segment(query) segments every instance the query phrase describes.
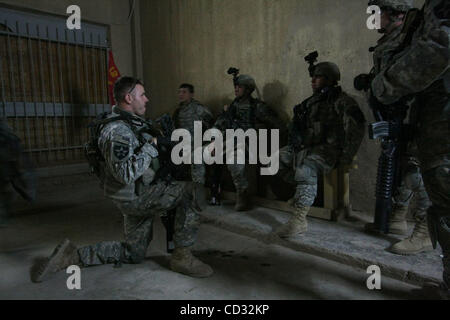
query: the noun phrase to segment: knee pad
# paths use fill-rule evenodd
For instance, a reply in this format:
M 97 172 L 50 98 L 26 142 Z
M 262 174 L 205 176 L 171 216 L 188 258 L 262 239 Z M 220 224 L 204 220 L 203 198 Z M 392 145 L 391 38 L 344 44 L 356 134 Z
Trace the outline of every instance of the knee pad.
M 298 183 L 310 185 L 316 185 L 317 183 L 317 169 L 313 168 L 310 166 L 304 164 L 298 167 L 297 168 L 295 174 L 295 181 Z
M 407 187 L 403 184 L 399 187 L 398 187 L 393 196 L 396 204 L 399 205 L 404 206 L 408 206 L 410 201 L 411 200 L 413 196 L 413 192 Z
M 422 181 L 422 176 L 418 168 L 414 168 L 414 170 L 408 171 L 404 178 L 404 183 L 406 188 L 415 192 L 416 192 L 421 189 L 424 189 L 423 180 Z

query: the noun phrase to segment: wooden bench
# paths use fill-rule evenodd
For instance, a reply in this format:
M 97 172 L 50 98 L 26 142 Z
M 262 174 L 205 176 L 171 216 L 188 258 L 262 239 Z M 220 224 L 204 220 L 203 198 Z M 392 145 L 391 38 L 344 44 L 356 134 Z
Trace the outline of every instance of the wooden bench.
M 351 214 L 350 194 L 349 175 L 351 169 L 357 169 L 357 165 L 353 164 L 349 166 L 342 166 L 335 169 L 327 175 L 323 177 L 323 207 L 312 207 L 308 216 L 324 219 L 332 221 L 337 221 Z M 293 212 L 294 208 L 285 201 L 272 200 L 270 199 L 259 197 L 252 197 L 252 205 L 288 212 Z M 223 191 L 223 198 L 229 200 L 235 200 L 236 196 L 234 192 Z

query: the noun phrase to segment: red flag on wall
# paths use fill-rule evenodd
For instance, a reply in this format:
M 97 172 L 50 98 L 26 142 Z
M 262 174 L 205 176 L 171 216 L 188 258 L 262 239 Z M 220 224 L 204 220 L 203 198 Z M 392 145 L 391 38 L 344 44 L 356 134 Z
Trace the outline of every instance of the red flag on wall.
M 108 73 L 108 86 L 109 100 L 111 104 L 111 105 L 115 105 L 115 101 L 113 91 L 114 85 L 117 79 L 121 76 L 119 71 L 114 61 L 113 55 L 111 50 L 109 50 L 109 54 Z

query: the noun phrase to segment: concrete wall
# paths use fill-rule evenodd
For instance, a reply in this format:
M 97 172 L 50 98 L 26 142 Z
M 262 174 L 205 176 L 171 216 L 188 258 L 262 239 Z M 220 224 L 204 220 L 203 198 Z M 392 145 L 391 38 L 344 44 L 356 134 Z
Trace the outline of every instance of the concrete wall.
M 128 16 L 130 9 L 130 2 L 127 0 L 97 0 L 93 1 L 87 0 L 79 0 L 75 1 L 71 0 L 42 0 L 38 1 L 32 0 L 0 0 L 0 4 L 7 4 L 19 8 L 38 10 L 44 13 L 49 13 L 61 16 L 68 16 L 65 9 L 72 4 L 77 4 L 81 10 L 81 19 L 89 22 L 109 25 L 110 28 L 111 44 L 115 60 L 119 70 L 123 74 L 134 74 L 138 72 L 132 69 L 141 69 L 140 64 L 137 68 L 133 68 L 133 62 L 136 59 L 132 49 L 133 44 L 132 39 L 133 21 L 127 21 Z
M 242 73 L 248 73 L 254 76 L 265 100 L 290 116 L 292 107 L 311 93 L 310 82 L 303 56 L 314 50 L 319 50 L 321 61 L 330 60 L 335 62 L 342 68 L 344 88 L 353 94 L 352 80 L 360 72 L 371 70 L 371 61 L 368 48 L 375 43 L 378 33 L 366 29 L 366 1 L 332 0 L 301 1 L 297 0 L 248 0 L 244 1 L 196 0 L 185 1 L 167 0 L 142 1 L 142 27 L 145 78 L 153 103 L 152 115 L 169 110 L 176 101 L 176 86 L 184 80 L 197 85 L 197 97 L 218 110 L 222 100 L 233 99 L 231 79 L 225 72 L 231 65 L 240 68 Z
M 369 31 L 366 27 L 366 0 L 171 0 L 136 0 L 136 14 L 131 21 L 127 21 L 131 1 L 125 0 L 58 0 L 0 0 L 0 3 L 66 16 L 66 8 L 72 4 L 80 5 L 83 20 L 109 25 L 111 33 L 111 44 L 119 70 L 124 75 L 136 75 L 144 78 L 151 101 L 148 112 L 151 117 L 172 111 L 177 103 L 176 91 L 180 82 L 192 82 L 197 88 L 197 98 L 218 113 L 223 105 L 233 100 L 233 89 L 230 76 L 225 73 L 228 68 L 234 66 L 255 77 L 263 98 L 286 120 L 292 116 L 292 107 L 312 94 L 304 56 L 315 49 L 320 52 L 320 61 L 333 61 L 341 67 L 343 88 L 360 102 L 368 120 L 372 118 L 362 95 L 353 90 L 352 80 L 358 73 L 370 71 L 372 63 L 368 48 L 376 43 L 379 36 L 376 31 Z M 367 211 L 373 210 L 376 161 L 379 151 L 379 145 L 366 139 L 358 155 L 359 169 L 351 173 L 351 196 L 354 207 Z M 421 5 L 424 0 L 417 0 L 417 5 Z
M 187 1 L 165 0 L 154 0 L 141 2 L 141 23 L 144 66 L 144 77 L 151 102 L 149 113 L 152 117 L 172 110 L 176 104 L 176 87 L 183 82 L 193 83 L 197 89 L 197 98 L 209 106 L 217 113 L 223 105 L 233 99 L 233 88 L 230 75 L 225 74 L 229 66 L 239 67 L 242 72 L 254 76 L 264 100 L 270 104 L 286 119 L 292 116 L 292 107 L 311 95 L 310 80 L 304 58 L 310 51 L 319 50 L 319 61 L 333 61 L 341 67 L 343 88 L 360 101 L 368 119 L 372 119 L 362 96 L 353 89 L 353 78 L 360 73 L 369 71 L 372 64 L 368 48 L 376 43 L 378 33 L 367 29 L 366 1 L 346 0 L 226 0 L 191 0 Z M 365 141 L 359 156 L 360 169 L 352 174 L 352 197 L 357 207 L 367 210 L 371 210 L 374 191 L 375 166 L 378 147 L 372 142 Z

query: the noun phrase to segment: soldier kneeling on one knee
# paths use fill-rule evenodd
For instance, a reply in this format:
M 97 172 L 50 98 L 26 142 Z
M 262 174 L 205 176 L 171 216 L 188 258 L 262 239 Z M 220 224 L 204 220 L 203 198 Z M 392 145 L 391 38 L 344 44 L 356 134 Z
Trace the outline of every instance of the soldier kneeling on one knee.
M 117 103 L 112 112 L 97 122 L 94 132 L 99 132 L 97 143 L 91 144 L 88 158 L 101 159 L 100 164 L 92 163 L 101 179 L 105 195 L 110 198 L 121 211 L 124 218 L 125 241 L 108 241 L 78 248 L 67 239 L 58 245 L 49 258 L 34 265 L 32 269 L 32 282 L 41 282 L 48 276 L 71 265 L 90 266 L 106 264 L 139 263 L 143 261 L 152 237 L 152 228 L 154 219 L 157 214 L 163 215 L 177 208 L 174 220 L 174 233 L 173 237 L 175 248 L 171 257 L 170 266 L 173 271 L 196 277 L 207 277 L 212 275 L 213 269 L 192 255 L 190 248 L 194 245 L 198 230 L 198 214 L 193 205 L 192 189 L 189 183 L 173 181 L 166 170 L 168 166 L 160 164 L 160 153 L 163 147 L 171 144 L 170 138 L 160 136 L 160 132 L 152 126 L 152 123 L 144 120 L 148 100 L 142 81 L 128 77 L 124 77 L 115 82 L 114 93 Z

